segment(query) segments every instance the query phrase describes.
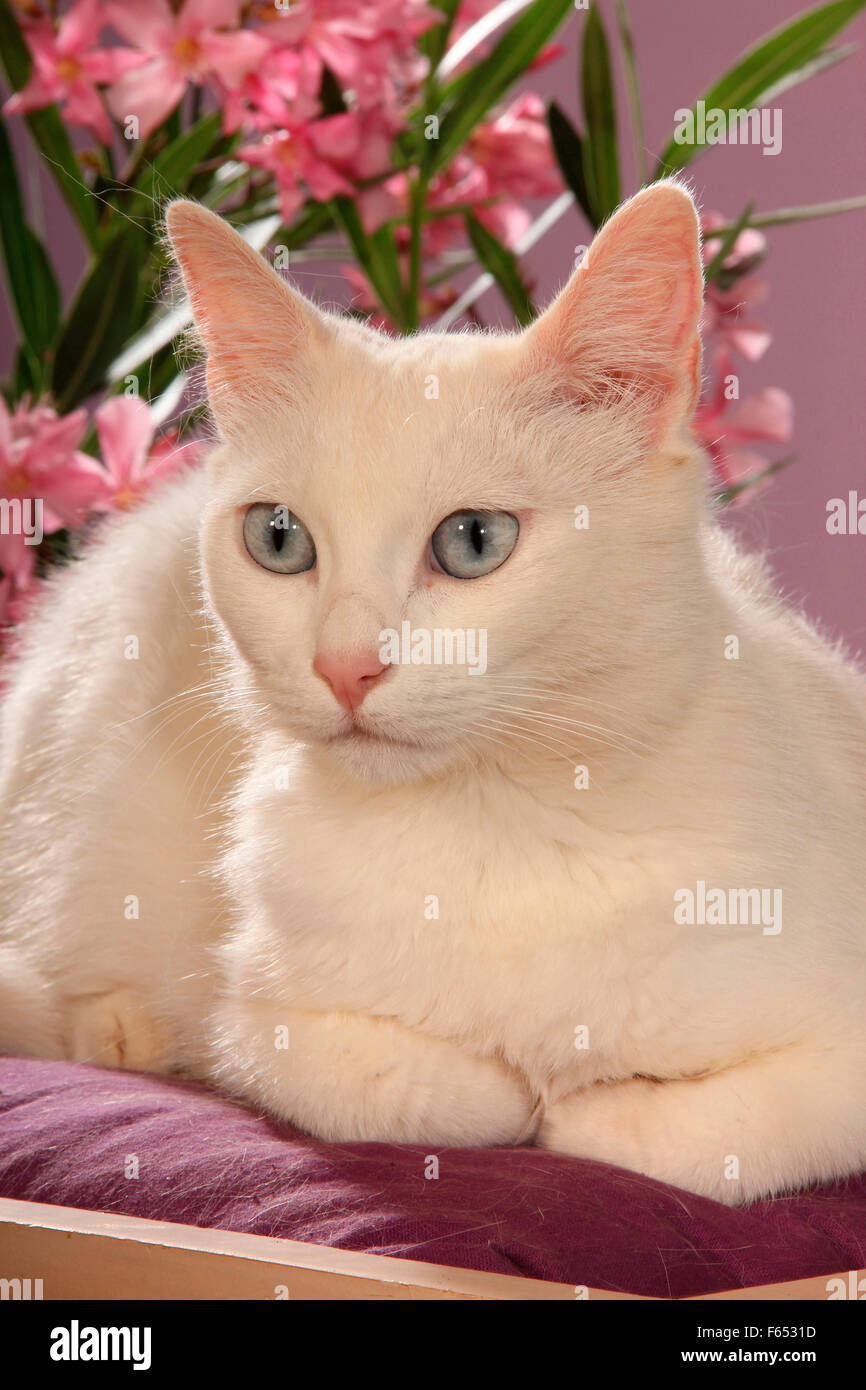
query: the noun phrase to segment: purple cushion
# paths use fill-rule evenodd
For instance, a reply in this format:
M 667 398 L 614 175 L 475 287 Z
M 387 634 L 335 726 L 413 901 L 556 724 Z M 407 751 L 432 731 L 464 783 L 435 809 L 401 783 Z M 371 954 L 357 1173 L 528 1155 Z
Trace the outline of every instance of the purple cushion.
M 529 1148 L 440 1150 L 438 1180 L 426 1179 L 424 1147 L 361 1143 L 330 1146 L 280 1125 L 198 1085 L 74 1064 L 3 1058 L 0 1067 L 0 1196 L 288 1238 L 323 1245 L 660 1297 L 679 1297 L 856 1269 L 866 1265 L 866 1176 L 737 1211 L 621 1169 Z M 139 1158 L 139 1178 L 124 1177 L 124 1164 L 132 1153 Z

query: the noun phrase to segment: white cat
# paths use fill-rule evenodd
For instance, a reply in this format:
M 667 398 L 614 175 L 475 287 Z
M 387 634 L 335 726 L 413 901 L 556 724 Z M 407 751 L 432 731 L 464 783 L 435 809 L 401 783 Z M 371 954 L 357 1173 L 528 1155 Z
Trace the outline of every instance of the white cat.
M 866 786 L 866 688 L 860 673 L 778 600 L 758 563 L 740 556 L 709 515 L 703 458 L 686 430 L 699 387 L 701 270 L 696 212 L 684 188 L 665 182 L 640 193 L 615 214 L 550 310 L 519 336 L 423 334 L 401 342 L 321 312 L 295 293 L 220 219 L 188 201 L 171 206 L 167 222 L 206 351 L 209 397 L 222 440 L 206 465 L 109 527 L 55 585 L 12 668 L 2 714 L 0 1036 L 10 1049 L 205 1077 L 324 1138 L 491 1146 L 521 1140 L 622 1165 L 730 1203 L 853 1172 L 866 1162 L 866 1020 L 863 1013 Z M 461 634 L 485 634 L 486 672 L 459 663 Z M 387 629 L 412 650 L 440 661 L 381 660 Z

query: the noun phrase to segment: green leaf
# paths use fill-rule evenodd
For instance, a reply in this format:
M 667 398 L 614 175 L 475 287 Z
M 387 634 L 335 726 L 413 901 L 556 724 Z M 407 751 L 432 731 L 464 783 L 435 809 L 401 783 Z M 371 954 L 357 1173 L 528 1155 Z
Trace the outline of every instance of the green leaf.
M 786 92 L 844 61 L 860 49 L 860 43 L 851 42 L 822 50 L 816 57 L 793 72 L 786 75 L 763 94 L 761 105 L 768 105 L 776 100 Z
M 65 128 L 56 107 L 51 106 L 25 114 L 25 119 L 33 138 L 70 209 L 78 222 L 91 248 L 96 247 L 98 240 L 96 206 L 90 190 L 84 180 Z M 29 50 L 7 0 L 0 0 L 0 53 L 9 84 L 14 92 L 26 86 L 32 65 Z
M 26 395 L 30 395 L 36 401 L 42 394 L 44 376 L 43 364 L 25 341 L 19 347 L 16 356 L 8 404 L 15 404 Z
M 631 118 L 638 183 L 642 188 L 648 180 L 647 159 L 643 114 L 631 26 L 626 0 L 616 0 L 616 12 Z
M 598 8 L 594 2 L 590 8 L 584 28 L 582 48 L 582 91 L 586 133 L 583 146 L 585 179 L 590 203 L 595 213 L 595 225 L 600 225 L 620 203 L 620 181 L 618 161 L 615 101 L 607 40 Z
M 435 11 L 443 16 L 442 22 L 432 26 L 418 39 L 418 47 L 427 56 L 431 73 L 435 71 L 445 52 L 460 0 L 436 0 Z
M 785 79 L 814 63 L 828 42 L 865 7 L 866 0 L 835 0 L 805 13 L 774 32 L 747 52 L 737 64 L 714 83 L 703 98 L 706 109 L 737 110 L 762 106 L 767 95 Z M 655 177 L 683 167 L 705 147 L 707 142 L 679 143 L 674 137 L 663 151 Z
M 483 267 L 495 280 L 513 311 L 520 326 L 526 326 L 536 317 L 536 311 L 524 282 L 515 255 L 477 219 L 474 213 L 470 212 L 465 215 L 467 231 L 476 256 Z
M 490 54 L 456 82 L 443 96 L 444 110 L 440 123 L 439 140 L 427 142 L 425 163 L 428 176 L 448 164 L 465 142 L 477 124 L 523 73 L 573 7 L 572 0 L 534 0 L 501 38 Z
M 386 287 L 389 301 L 402 315 L 404 294 L 400 271 L 396 242 L 391 228 L 383 224 L 369 239 L 372 255 L 372 262 L 376 277 L 376 283 Z
M 548 122 L 554 154 L 566 183 L 573 193 L 577 202 L 593 229 L 598 226 L 589 198 L 585 177 L 583 143 L 578 132 L 556 103 L 552 102 L 548 111 Z
M 127 210 L 129 216 L 134 217 L 147 213 L 156 221 L 161 217 L 165 202 L 172 197 L 185 193 L 199 164 L 208 157 L 221 135 L 221 118 L 218 112 L 204 118 L 169 144 L 154 160 L 145 166 L 135 183 L 135 195 Z
M 406 309 L 395 240 L 389 227 L 383 226 L 371 237 L 364 230 L 356 204 L 350 198 L 338 197 L 332 201 L 336 217 L 347 234 L 359 263 L 370 281 L 382 307 L 393 322 L 403 330 L 406 323 Z
M 866 196 L 860 195 L 851 198 L 824 203 L 779 209 L 769 212 L 750 215 L 748 222 L 748 227 L 760 229 L 765 227 L 787 225 L 803 221 L 809 221 L 828 216 L 834 216 L 866 208 Z M 730 229 L 729 225 L 713 230 L 712 236 L 724 235 Z
M 0 120 L 0 187 L 3 191 L 0 201 L 0 234 L 10 296 L 25 340 L 34 354 L 41 356 L 54 340 L 59 326 L 60 305 L 58 288 L 52 269 L 42 245 L 26 222 L 13 154 L 4 123 Z
M 57 344 L 52 380 L 53 391 L 61 414 L 72 408 L 103 384 L 108 366 L 136 326 L 139 308 L 138 277 L 150 244 L 137 225 L 125 222 L 101 250 L 79 290 Z

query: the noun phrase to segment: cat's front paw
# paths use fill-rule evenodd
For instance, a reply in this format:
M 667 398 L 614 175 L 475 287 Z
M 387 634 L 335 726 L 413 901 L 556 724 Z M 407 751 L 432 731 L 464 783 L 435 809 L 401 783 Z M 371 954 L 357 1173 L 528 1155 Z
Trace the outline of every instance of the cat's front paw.
M 212 1023 L 213 1052 L 209 1078 L 328 1142 L 366 1141 L 461 1146 L 512 1144 L 521 1136 L 535 1103 L 520 1075 L 498 1059 L 478 1056 L 458 1042 L 410 1030 L 391 1018 L 348 1013 L 314 1013 L 280 1009 L 263 1001 L 224 1001 Z

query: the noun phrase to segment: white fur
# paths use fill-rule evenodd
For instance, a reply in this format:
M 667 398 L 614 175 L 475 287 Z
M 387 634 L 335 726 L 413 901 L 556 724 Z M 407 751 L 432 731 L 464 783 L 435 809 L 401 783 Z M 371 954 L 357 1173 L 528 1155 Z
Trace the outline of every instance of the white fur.
M 619 1164 L 730 1203 L 853 1172 L 866 1162 L 866 1025 L 863 1014 L 866 699 L 861 675 L 776 597 L 760 565 L 741 556 L 707 513 L 703 460 L 684 431 L 699 374 L 695 328 L 700 291 L 694 211 L 681 188 L 663 184 L 625 205 L 553 308 L 523 337 L 423 335 L 401 343 L 320 314 L 293 295 L 217 219 L 187 203 L 174 206 L 169 222 L 207 350 L 210 395 L 223 440 L 207 465 L 110 527 L 55 585 L 14 667 L 2 714 L 0 1042 L 12 1048 L 206 1076 L 324 1138 L 504 1144 L 524 1133 L 538 1097 L 546 1105 L 538 1143 Z M 311 665 L 316 649 L 361 650 L 406 619 L 415 627 L 486 628 L 489 669 L 482 679 L 448 666 L 395 666 L 366 697 L 360 735 Z M 462 583 L 429 570 L 424 559 L 431 531 L 451 511 L 470 506 L 511 510 L 522 522 L 515 554 L 487 578 Z M 240 515 L 251 500 L 286 503 L 316 537 L 317 569 L 294 577 L 267 574 L 244 553 Z M 676 925 L 673 894 L 700 881 L 726 889 L 781 888 L 783 929 Z M 590 507 L 589 530 L 575 530 L 574 508 Z M 574 788 L 575 765 L 589 767 L 589 789 Z

